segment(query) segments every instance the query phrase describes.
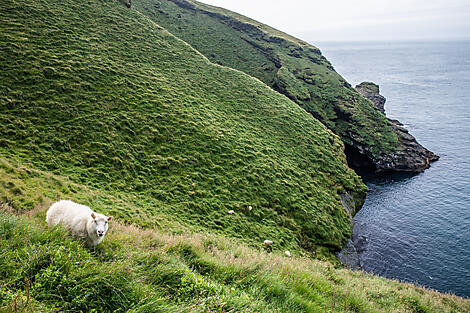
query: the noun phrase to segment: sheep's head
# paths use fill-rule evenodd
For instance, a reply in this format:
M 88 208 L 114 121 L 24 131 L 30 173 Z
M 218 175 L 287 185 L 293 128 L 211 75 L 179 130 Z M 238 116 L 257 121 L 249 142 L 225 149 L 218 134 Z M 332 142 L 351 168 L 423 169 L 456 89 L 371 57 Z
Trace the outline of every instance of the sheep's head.
M 91 216 L 93 219 L 93 225 L 95 230 L 98 237 L 103 237 L 106 233 L 108 229 L 108 222 L 113 218 L 110 216 L 108 217 L 102 214 L 92 213 L 91 212 Z

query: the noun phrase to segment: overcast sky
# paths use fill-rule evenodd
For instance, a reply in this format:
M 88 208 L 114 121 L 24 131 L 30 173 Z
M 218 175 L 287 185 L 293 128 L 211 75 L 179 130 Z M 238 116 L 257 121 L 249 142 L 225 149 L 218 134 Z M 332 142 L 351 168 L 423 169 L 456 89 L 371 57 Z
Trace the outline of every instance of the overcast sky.
M 403 40 L 462 39 L 470 39 L 470 0 L 330 0 L 198 0 L 205 3 L 229 9 L 311 42 L 325 41 L 396 40 Z

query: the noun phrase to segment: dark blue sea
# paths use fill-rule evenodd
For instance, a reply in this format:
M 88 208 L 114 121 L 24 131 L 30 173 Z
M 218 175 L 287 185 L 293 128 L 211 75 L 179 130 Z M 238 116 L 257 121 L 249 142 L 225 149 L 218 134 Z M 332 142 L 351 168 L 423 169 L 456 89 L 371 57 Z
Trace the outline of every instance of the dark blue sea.
M 381 92 L 387 99 L 385 107 L 387 116 L 401 121 L 423 146 L 440 155 L 441 159 L 433 164 L 431 168 L 418 175 L 397 175 L 373 179 L 365 178 L 370 191 L 363 207 L 355 217 L 354 237 L 367 239 L 365 250 L 359 255 L 364 270 L 383 276 L 413 283 L 465 297 L 470 297 L 470 41 L 463 42 L 325 43 L 316 44 L 332 63 L 336 70 L 354 86 L 363 81 L 372 81 L 380 85 Z

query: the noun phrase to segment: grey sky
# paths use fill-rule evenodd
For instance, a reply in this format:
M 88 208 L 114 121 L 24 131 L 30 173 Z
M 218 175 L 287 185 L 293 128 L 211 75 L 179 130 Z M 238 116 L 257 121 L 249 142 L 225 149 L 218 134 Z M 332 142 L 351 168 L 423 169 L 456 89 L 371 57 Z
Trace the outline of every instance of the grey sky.
M 358 1 L 350 0 L 320 0 L 314 1 L 298 0 L 199 0 L 205 3 L 229 9 L 247 16 L 308 41 L 365 40 L 387 40 L 470 39 L 470 0 L 362 0 Z

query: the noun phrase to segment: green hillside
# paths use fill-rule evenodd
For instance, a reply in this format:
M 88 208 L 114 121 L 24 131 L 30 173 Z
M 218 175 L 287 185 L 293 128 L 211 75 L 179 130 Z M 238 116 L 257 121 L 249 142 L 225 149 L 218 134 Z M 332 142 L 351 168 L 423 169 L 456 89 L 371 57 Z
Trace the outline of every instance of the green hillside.
M 212 64 L 201 54 L 136 11 L 128 9 L 115 0 L 101 1 L 40 1 L 10 0 L 2 3 L 0 97 L 0 156 L 69 178 L 76 182 L 117 195 L 135 195 L 135 211 L 115 210 L 119 218 L 130 222 L 155 226 L 169 219 L 201 229 L 211 229 L 223 234 L 243 238 L 252 245 L 268 239 L 275 239 L 278 246 L 311 251 L 326 248 L 331 251 L 340 248 L 351 233 L 350 218 L 342 206 L 339 195 L 348 193 L 356 197 L 359 207 L 367 189 L 355 174 L 347 167 L 340 140 L 294 103 L 274 91 L 258 80 L 238 71 Z M 18 199 L 2 196 L 2 201 L 15 204 Z M 236 210 L 235 216 L 227 215 L 228 210 Z
M 210 6 L 191 0 L 133 0 L 133 7 L 190 44 L 213 62 L 238 69 L 261 80 L 274 89 L 287 96 L 319 120 L 340 137 L 350 149 L 352 158 L 358 153 L 369 159 L 378 170 L 409 170 L 401 157 L 394 155 L 410 148 L 401 143 L 390 123 L 374 106 L 347 83 L 334 69 L 329 61 L 323 56 L 318 48 L 263 24 L 227 10 Z

